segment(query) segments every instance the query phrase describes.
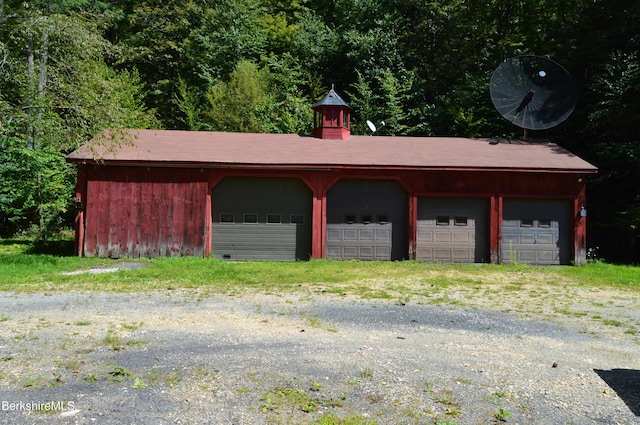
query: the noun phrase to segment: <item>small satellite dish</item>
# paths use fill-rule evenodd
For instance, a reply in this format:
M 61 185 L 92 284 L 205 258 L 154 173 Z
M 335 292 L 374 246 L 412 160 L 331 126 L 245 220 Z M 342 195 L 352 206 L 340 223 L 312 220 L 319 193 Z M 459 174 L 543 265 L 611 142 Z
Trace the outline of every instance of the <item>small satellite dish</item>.
M 575 84 L 569 73 L 559 64 L 549 59 L 537 56 L 520 56 L 505 60 L 495 71 L 490 81 L 490 93 L 493 104 L 498 111 L 505 119 L 522 128 L 526 130 L 544 130 L 555 126 L 566 120 L 574 110 L 576 101 L 576 89 Z
M 372 121 L 368 120 L 367 119 L 366 124 L 368 128 L 372 134 L 376 132 L 378 129 Z M 385 121 L 381 121 L 379 128 L 380 126 L 380 128 L 385 126 L 386 125 Z
M 369 120 L 367 120 L 366 123 L 367 126 L 372 133 L 375 133 L 377 130 L 376 126 Z

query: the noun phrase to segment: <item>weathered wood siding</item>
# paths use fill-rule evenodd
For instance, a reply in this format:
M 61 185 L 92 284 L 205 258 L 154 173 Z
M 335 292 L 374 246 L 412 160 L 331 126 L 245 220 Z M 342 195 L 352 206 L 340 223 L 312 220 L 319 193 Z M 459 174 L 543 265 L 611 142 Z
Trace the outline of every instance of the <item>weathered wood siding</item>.
M 86 196 L 86 231 L 84 241 L 84 255 L 117 258 L 123 257 L 192 256 L 205 256 L 205 225 L 206 197 L 208 184 L 205 175 L 198 169 L 128 167 L 112 167 L 96 166 L 88 168 Z
M 579 173 L 528 173 L 515 170 L 494 171 L 444 170 L 437 171 L 351 169 L 347 167 L 335 167 L 329 170 L 275 170 L 232 168 L 179 168 L 171 164 L 156 167 L 106 165 L 94 166 L 83 164 L 79 166 L 76 196 L 83 201 L 77 212 L 77 250 L 79 255 L 108 257 L 203 256 L 225 254 L 218 251 L 225 238 L 216 233 L 220 213 L 234 212 L 239 220 L 243 212 L 258 213 L 263 221 L 266 214 L 281 213 L 284 226 L 289 213 L 299 212 L 281 210 L 288 202 L 279 198 L 257 202 L 257 193 L 245 190 L 228 193 L 212 202 L 212 198 L 222 194 L 216 189 L 227 177 L 243 178 L 255 183 L 271 179 L 295 179 L 308 188 L 305 192 L 304 226 L 295 226 L 297 231 L 304 230 L 305 243 L 300 243 L 300 234 L 296 233 L 296 255 L 287 259 L 306 259 L 310 250 L 313 258 L 325 258 L 333 240 L 327 241 L 327 231 L 345 220 L 345 214 L 393 214 L 393 235 L 406 238 L 392 245 L 402 253 L 391 258 L 415 258 L 417 241 L 421 198 L 435 198 L 484 199 L 488 201 L 489 218 L 488 241 L 490 262 L 501 262 L 503 242 L 503 203 L 509 199 L 555 200 L 568 202 L 570 206 L 570 247 L 564 250 L 574 264 L 582 264 L 586 257 L 586 217 L 581 216 L 580 211 L 585 204 L 585 176 Z M 387 199 L 378 192 L 378 198 L 384 199 L 383 208 L 378 211 L 360 210 L 363 204 L 356 201 L 363 187 L 350 188 L 338 198 L 329 195 L 342 185 L 338 182 L 350 180 L 395 181 L 402 189 L 403 199 Z M 252 206 L 236 212 L 226 207 L 219 209 L 232 199 L 248 203 Z M 256 234 L 263 230 L 259 221 L 256 225 L 237 226 L 252 228 L 245 236 L 250 241 L 257 242 Z M 331 201 L 342 198 L 353 201 L 354 205 L 337 209 Z M 293 239 L 293 234 L 283 230 L 277 237 Z M 259 189 L 258 195 L 274 193 L 270 190 Z M 272 231 L 276 226 L 270 224 L 263 229 Z M 267 209 L 254 207 L 266 204 Z M 402 224 L 395 219 L 399 213 Z M 287 196 L 288 189 L 279 195 Z M 261 259 L 271 258 L 271 253 Z M 483 254 L 481 261 L 488 261 Z M 339 210 L 337 218 L 332 215 Z

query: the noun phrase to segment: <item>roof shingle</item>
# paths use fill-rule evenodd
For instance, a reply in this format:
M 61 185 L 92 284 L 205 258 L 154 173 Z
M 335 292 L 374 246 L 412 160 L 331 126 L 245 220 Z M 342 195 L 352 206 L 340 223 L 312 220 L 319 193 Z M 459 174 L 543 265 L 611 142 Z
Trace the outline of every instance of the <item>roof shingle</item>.
M 508 141 L 492 142 L 488 139 L 475 139 L 452 137 L 402 137 L 380 136 L 352 136 L 345 140 L 329 140 L 290 134 L 263 134 L 161 130 L 129 130 L 134 136 L 133 145 L 122 146 L 113 153 L 92 150 L 89 142 L 67 156 L 68 161 L 82 163 L 93 162 L 96 155 L 107 163 L 127 163 L 131 164 L 197 166 L 246 166 L 258 168 L 356 168 L 387 169 L 391 168 L 429 170 L 450 169 L 544 171 L 596 173 L 596 167 L 554 143 L 546 142 Z

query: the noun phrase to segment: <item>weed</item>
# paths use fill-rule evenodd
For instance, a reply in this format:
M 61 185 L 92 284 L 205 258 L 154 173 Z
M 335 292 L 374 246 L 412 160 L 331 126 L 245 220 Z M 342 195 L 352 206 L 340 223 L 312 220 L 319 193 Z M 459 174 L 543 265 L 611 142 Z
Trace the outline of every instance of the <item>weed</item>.
M 152 384 L 157 384 L 159 381 L 160 383 L 159 375 L 158 371 L 154 370 L 147 374 L 147 380 Z
M 33 377 L 29 377 L 24 380 L 23 385 L 24 388 L 35 388 L 42 387 L 45 383 L 45 379 L 41 376 L 37 376 Z
M 456 417 L 460 415 L 461 413 L 460 409 L 456 408 L 446 408 L 444 412 L 446 414 L 444 415 Z
M 11 317 L 6 315 L 3 313 L 1 314 L 0 315 L 0 322 L 3 322 L 8 321 L 12 319 Z
M 149 340 L 130 340 L 126 341 L 125 345 L 130 346 L 134 346 L 141 345 L 149 343 Z
M 236 391 L 240 394 L 246 394 L 250 392 L 251 391 L 250 389 L 245 387 L 240 387 L 242 388 L 237 388 Z
M 611 319 L 605 319 L 601 322 L 604 324 L 610 326 L 618 327 L 622 327 L 623 325 L 623 323 L 617 320 Z
M 106 345 L 118 345 L 122 342 L 120 337 L 115 330 L 109 329 L 103 340 L 103 344 Z
M 181 382 L 183 378 L 180 374 L 173 372 L 165 376 L 163 381 L 166 386 L 173 387 L 177 385 Z
M 369 419 L 365 417 L 358 415 L 353 415 L 342 418 L 338 416 L 333 412 L 329 412 L 316 420 L 312 422 L 312 425 L 377 425 L 377 422 Z
M 360 372 L 360 377 L 363 378 L 371 378 L 373 375 L 373 371 L 369 368 L 367 367 Z
M 69 360 L 62 364 L 62 365 L 64 369 L 74 371 L 79 369 L 82 363 L 78 360 L 74 359 L 75 360 Z
M 308 395 L 305 391 L 289 387 L 278 387 L 264 394 L 262 398 L 263 403 L 262 408 L 262 412 L 274 411 L 284 407 L 292 409 L 297 409 L 307 413 L 314 412 L 317 408 L 319 404 L 318 400 Z
M 73 323 L 75 324 L 73 325 L 78 326 L 87 326 L 91 325 L 92 322 L 88 321 L 77 321 Z
M 147 387 L 147 384 L 144 383 L 143 380 L 138 377 L 137 376 L 134 380 L 134 384 L 133 382 L 132 387 L 134 389 L 142 389 Z
M 124 379 L 132 376 L 132 373 L 128 370 L 124 368 L 119 366 L 115 366 L 113 370 L 113 371 L 107 373 L 111 380 L 119 383 L 124 382 Z
M 433 383 L 428 381 L 426 382 L 425 383 L 425 387 L 424 392 L 429 393 L 433 392 Z
M 455 394 L 452 390 L 445 389 L 435 396 L 433 400 L 441 404 L 446 405 L 452 407 L 459 408 L 460 404 L 455 399 Z
M 86 382 L 96 382 L 100 380 L 100 377 L 96 374 L 93 373 L 86 376 L 83 380 Z
M 307 316 L 306 320 L 310 327 L 318 329 L 322 329 L 326 330 L 330 332 L 337 332 L 337 329 L 333 327 L 323 324 L 317 317 L 313 317 Z
M 128 324 L 126 323 L 125 323 L 121 325 L 122 328 L 128 330 L 133 331 L 138 329 L 143 326 L 144 322 L 134 323 L 136 322 Z
M 377 425 L 378 422 L 368 419 L 363 416 L 357 415 L 346 416 L 343 418 L 340 417 L 333 412 L 329 412 L 312 422 L 312 425 Z
M 507 411 L 502 408 L 500 408 L 499 411 L 495 412 L 493 415 L 496 420 L 500 422 L 506 422 L 506 418 L 510 417 L 511 415 L 511 413 Z

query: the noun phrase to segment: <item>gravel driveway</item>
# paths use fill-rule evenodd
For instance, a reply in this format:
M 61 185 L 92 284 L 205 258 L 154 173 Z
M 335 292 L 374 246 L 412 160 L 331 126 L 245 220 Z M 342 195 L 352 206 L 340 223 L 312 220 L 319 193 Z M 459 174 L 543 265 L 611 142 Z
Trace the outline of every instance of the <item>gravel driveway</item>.
M 635 334 L 605 332 L 585 316 L 563 320 L 473 308 L 387 300 L 368 300 L 324 294 L 265 295 L 257 294 L 199 296 L 196 292 L 167 291 L 163 294 L 68 293 L 0 294 L 0 424 L 457 424 L 640 424 L 640 342 Z

